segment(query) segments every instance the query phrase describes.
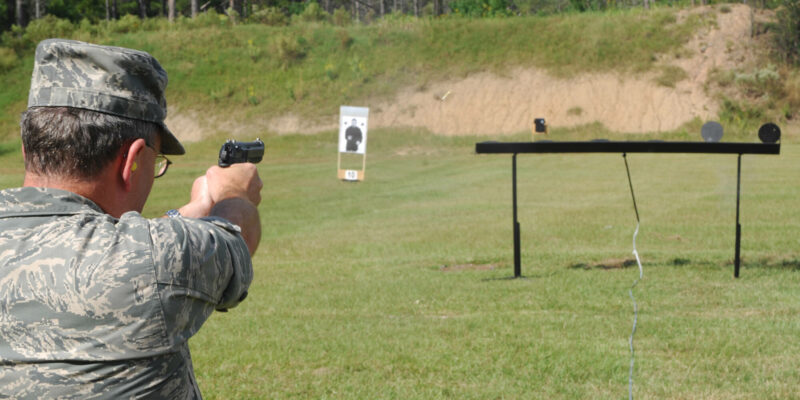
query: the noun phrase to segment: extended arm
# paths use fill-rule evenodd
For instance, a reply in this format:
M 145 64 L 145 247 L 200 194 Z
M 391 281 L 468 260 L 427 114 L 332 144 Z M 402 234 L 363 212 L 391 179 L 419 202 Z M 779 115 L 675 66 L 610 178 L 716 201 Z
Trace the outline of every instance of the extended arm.
M 239 226 L 251 255 L 255 253 L 259 243 L 261 234 L 260 220 L 257 207 L 261 200 L 260 192 L 263 186 L 255 165 L 250 163 L 233 164 L 228 168 L 213 167 L 209 168 L 204 176 L 197 178 L 193 185 L 191 199 L 189 203 L 179 209 L 180 214 L 185 217 L 198 218 L 208 216 L 214 216 L 223 218 Z

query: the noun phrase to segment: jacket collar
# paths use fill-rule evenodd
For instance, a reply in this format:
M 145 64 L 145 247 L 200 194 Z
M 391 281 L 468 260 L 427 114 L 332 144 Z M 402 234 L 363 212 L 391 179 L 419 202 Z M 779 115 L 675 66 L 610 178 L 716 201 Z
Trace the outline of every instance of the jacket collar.
M 86 213 L 105 213 L 100 207 L 89 199 L 74 193 L 59 189 L 35 187 L 22 187 L 0 191 L 0 217 L 31 215 L 56 215 Z

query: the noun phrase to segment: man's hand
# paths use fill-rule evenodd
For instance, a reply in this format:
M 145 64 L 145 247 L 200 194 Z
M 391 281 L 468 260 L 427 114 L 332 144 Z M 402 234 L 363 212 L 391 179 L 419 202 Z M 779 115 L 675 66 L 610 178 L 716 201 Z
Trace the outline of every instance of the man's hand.
M 260 203 L 263 184 L 259 176 L 255 164 L 249 163 L 240 163 L 224 168 L 215 166 L 208 169 L 206 175 L 208 194 L 213 204 L 210 215 L 224 218 L 237 225 L 241 228 L 243 238 L 247 244 L 251 255 L 255 253 L 259 243 L 261 234 L 260 220 L 256 206 Z
M 209 192 L 206 176 L 201 176 L 194 181 L 191 193 L 191 199 L 189 203 L 178 210 L 182 216 L 193 218 L 201 218 L 209 215 L 214 204 Z
M 251 255 L 255 253 L 259 243 L 261 234 L 261 227 L 257 206 L 261 200 L 261 191 L 263 184 L 254 163 L 238 163 L 225 168 L 214 166 L 208 169 L 205 175 L 197 178 L 193 184 L 190 202 L 178 210 L 183 217 L 197 218 L 209 216 L 215 216 L 223 218 L 240 227 L 244 239 L 250 251 Z
M 240 163 L 238 164 L 233 164 L 226 168 L 214 166 L 208 169 L 206 173 L 208 184 L 209 194 L 213 203 L 216 204 L 226 199 L 238 197 L 246 199 L 256 206 L 261 202 L 261 191 L 263 184 L 260 178 L 255 164 L 249 163 Z

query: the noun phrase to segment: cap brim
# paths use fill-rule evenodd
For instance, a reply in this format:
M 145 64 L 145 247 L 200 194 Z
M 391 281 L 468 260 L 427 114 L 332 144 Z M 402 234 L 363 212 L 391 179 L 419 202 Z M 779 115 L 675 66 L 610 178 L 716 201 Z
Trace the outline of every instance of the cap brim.
M 166 126 L 162 121 L 159 125 L 162 129 L 161 130 L 161 153 L 167 155 L 181 155 L 185 154 L 185 150 L 183 146 L 170 130 Z

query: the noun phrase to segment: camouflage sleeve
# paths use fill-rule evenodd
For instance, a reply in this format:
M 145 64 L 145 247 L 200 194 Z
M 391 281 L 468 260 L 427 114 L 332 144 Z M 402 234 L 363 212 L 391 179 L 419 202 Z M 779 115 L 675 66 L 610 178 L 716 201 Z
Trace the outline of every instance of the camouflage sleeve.
M 192 219 L 188 218 L 157 218 L 150 221 L 150 233 L 153 245 L 153 255 L 158 289 L 167 322 L 170 337 L 187 339 L 195 333 L 214 310 L 234 307 L 245 298 L 253 276 L 252 264 L 248 249 L 238 227 L 223 219 L 215 218 Z

